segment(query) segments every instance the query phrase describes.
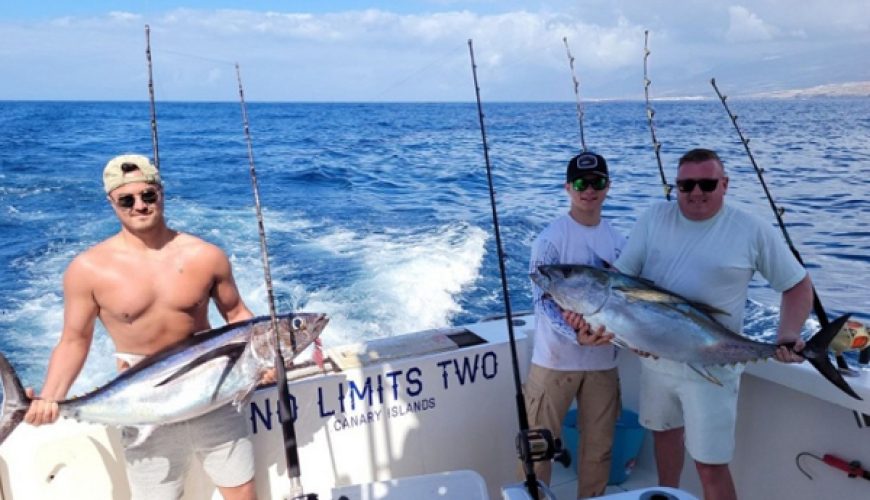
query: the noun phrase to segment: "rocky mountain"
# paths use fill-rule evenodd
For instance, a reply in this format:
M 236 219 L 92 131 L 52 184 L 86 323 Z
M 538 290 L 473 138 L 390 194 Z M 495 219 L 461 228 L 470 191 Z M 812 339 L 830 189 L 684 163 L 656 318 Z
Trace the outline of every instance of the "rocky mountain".
M 765 92 L 752 94 L 751 97 L 766 98 L 806 98 L 829 97 L 870 97 L 870 81 L 864 81 L 822 85 L 801 89 L 796 89 Z

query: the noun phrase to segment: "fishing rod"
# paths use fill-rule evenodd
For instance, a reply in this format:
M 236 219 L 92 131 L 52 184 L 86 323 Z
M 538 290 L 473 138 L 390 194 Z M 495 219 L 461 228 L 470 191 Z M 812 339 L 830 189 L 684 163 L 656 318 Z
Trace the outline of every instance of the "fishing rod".
M 791 252 L 802 266 L 806 267 L 801 256 L 790 237 L 782 217 L 786 209 L 777 206 L 768 188 L 763 175 L 763 170 L 757 164 L 749 146 L 750 139 L 744 135 L 737 121 L 738 117 L 730 109 L 727 103 L 727 96 L 721 93 L 714 78 L 711 78 L 711 84 L 728 115 L 735 129 L 755 171 L 780 229 Z M 828 326 L 829 319 L 813 284 L 812 288 L 813 296 L 813 309 L 822 328 Z M 836 355 L 838 368 L 848 370 L 848 365 L 843 355 Z
M 273 332 L 276 349 L 274 364 L 277 379 L 276 384 L 278 392 L 278 413 L 282 428 L 287 469 L 291 484 L 291 500 L 317 500 L 317 494 L 304 494 L 300 480 L 301 472 L 296 435 L 286 375 L 286 368 L 281 352 L 277 321 L 277 316 L 269 262 L 269 258 L 253 154 L 253 149 L 248 117 L 239 65 L 236 62 L 235 67 L 238 84 L 241 108 L 249 162 L 249 168 L 257 220 L 262 262 L 269 306 L 271 327 Z M 159 157 L 157 125 L 153 85 L 150 35 L 150 27 L 146 23 L 146 56 L 148 64 L 149 81 L 148 85 L 150 99 L 152 140 L 155 167 L 159 169 Z M 295 336 L 290 335 L 291 350 L 294 354 L 297 348 Z M 322 361 L 318 360 L 318 364 L 322 366 Z M 321 351 L 315 350 L 316 355 Z
M 291 484 L 291 500 L 303 499 L 316 500 L 317 494 L 304 494 L 300 479 L 301 473 L 297 442 L 286 375 L 286 368 L 281 351 L 278 333 L 277 319 L 266 238 L 254 161 L 252 141 L 250 133 L 248 117 L 239 66 L 237 62 L 235 66 L 238 83 L 240 101 L 249 162 L 249 171 L 251 180 L 258 227 L 261 255 L 268 300 L 271 322 L 276 349 L 274 364 L 277 377 L 278 403 L 278 412 L 284 440 L 285 456 L 288 474 Z M 296 341 L 293 335 L 290 335 L 292 353 L 296 352 Z
M 567 37 L 563 37 L 563 42 L 566 48 L 567 55 L 572 75 L 573 86 L 576 102 L 576 110 L 579 124 L 581 144 L 583 153 L 587 151 L 587 148 L 585 140 L 584 125 L 583 120 L 584 116 L 584 112 L 579 93 L 579 81 L 576 75 L 574 64 L 575 59 L 572 54 L 568 44 Z
M 647 120 L 650 132 L 662 184 L 667 201 L 671 201 L 671 194 L 673 187 L 667 181 L 662 162 L 660 153 L 662 144 L 658 141 L 654 124 L 654 118 L 655 112 L 650 103 L 649 94 L 649 89 L 651 82 L 648 76 L 648 59 L 651 52 L 648 48 L 649 31 L 645 29 L 644 34 L 645 38 L 644 49 L 644 92 L 647 115 Z
M 488 184 L 490 201 L 501 281 L 512 360 L 514 368 L 513 372 L 515 389 L 515 397 L 520 429 L 520 434 L 517 438 L 518 443 L 528 433 L 529 427 L 525 404 L 521 389 L 521 381 L 519 373 L 511 306 L 507 282 L 506 271 L 498 221 L 488 145 L 486 138 L 486 134 L 475 60 L 472 39 L 468 39 L 468 44 L 471 62 L 476 99 Z M 530 454 L 521 453 L 525 478 L 525 486 L 534 500 L 539 500 L 538 484 Z
M 150 26 L 145 24 L 146 46 L 146 55 L 148 70 L 148 84 L 150 107 L 152 144 L 154 157 L 154 164 L 156 169 L 160 170 L 160 164 L 158 142 L 157 121 L 155 103 L 152 69 L 152 62 L 150 38 Z
M 511 306 L 507 281 L 504 253 L 500 233 L 490 159 L 482 107 L 472 40 L 468 38 L 468 44 L 470 56 L 483 149 L 487 175 L 490 202 L 506 316 L 512 362 L 515 391 L 515 398 L 520 430 L 516 442 L 525 475 L 525 487 L 534 500 L 538 500 L 540 486 L 535 475 L 533 463 L 537 461 L 549 460 L 555 458 L 567 466 L 570 462 L 570 456 L 561 452 L 561 445 L 555 442 L 548 429 L 530 429 L 521 387 L 521 382 Z

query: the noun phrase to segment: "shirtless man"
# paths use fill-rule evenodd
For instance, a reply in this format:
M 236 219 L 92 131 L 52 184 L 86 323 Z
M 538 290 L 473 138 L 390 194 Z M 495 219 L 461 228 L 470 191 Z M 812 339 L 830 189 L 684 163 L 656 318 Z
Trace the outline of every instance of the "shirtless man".
M 52 423 L 58 419 L 58 400 L 64 399 L 84 364 L 92 342 L 95 320 L 99 318 L 116 346 L 118 369 L 126 369 L 141 359 L 197 332 L 211 328 L 207 317 L 209 300 L 213 299 L 220 313 L 227 322 L 249 319 L 253 315 L 242 300 L 234 280 L 229 260 L 221 249 L 196 237 L 168 228 L 164 216 L 164 195 L 159 173 L 146 157 L 139 155 L 121 155 L 108 162 L 102 175 L 108 200 L 121 224 L 120 232 L 75 257 L 67 269 L 64 278 L 64 321 L 61 336 L 51 355 L 45 381 L 39 398 L 35 399 L 25 417 L 26 422 L 35 425 Z M 197 456 L 225 499 L 255 499 L 253 449 L 246 422 L 232 407 L 228 406 L 189 421 L 159 427 L 141 445 L 124 450 L 133 499 L 156 499 L 179 498 L 183 492 L 184 477 L 192 454 Z

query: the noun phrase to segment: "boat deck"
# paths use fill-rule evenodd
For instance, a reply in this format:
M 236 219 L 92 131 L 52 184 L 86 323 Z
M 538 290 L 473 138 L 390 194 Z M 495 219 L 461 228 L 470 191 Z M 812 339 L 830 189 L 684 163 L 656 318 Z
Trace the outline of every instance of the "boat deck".
M 576 498 L 577 482 L 576 465 L 572 464 L 570 468 L 565 468 L 558 465 L 554 465 L 551 485 L 551 489 L 558 499 L 563 500 L 572 499 Z M 656 484 L 657 480 L 656 474 L 654 468 L 642 467 L 638 467 L 632 473 L 626 481 L 618 485 L 609 485 L 604 492 L 608 495 L 616 494 L 638 489 L 647 488 Z M 652 444 L 651 440 L 646 441 L 643 446 L 649 448 Z

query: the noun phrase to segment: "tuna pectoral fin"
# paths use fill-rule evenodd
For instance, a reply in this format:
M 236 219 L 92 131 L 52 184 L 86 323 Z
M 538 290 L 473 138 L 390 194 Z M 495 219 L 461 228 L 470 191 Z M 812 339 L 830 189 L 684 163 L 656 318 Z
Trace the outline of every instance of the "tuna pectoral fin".
M 0 380 L 3 386 L 3 397 L 2 416 L 0 416 L 0 442 L 1 444 L 22 421 L 30 404 L 30 400 L 27 396 L 14 369 L 5 357 L 0 352 Z
M 730 316 L 728 312 L 705 303 L 688 300 L 686 298 L 656 287 L 649 282 L 652 286 L 649 288 L 639 288 L 619 286 L 614 286 L 613 289 L 620 291 L 627 299 L 642 302 L 650 302 L 662 304 L 671 304 L 679 306 L 685 304 L 695 308 L 709 315 L 718 314 Z M 640 280 L 645 282 L 647 280 Z
M 688 366 L 700 376 L 705 379 L 716 385 L 720 386 L 724 385 L 704 367 L 698 367 L 688 362 Z
M 216 348 L 194 359 L 157 384 L 158 387 L 169 383 L 205 363 L 214 359 L 224 357 L 228 358 L 228 362 L 216 386 L 219 387 L 229 372 L 238 360 L 244 351 L 247 345 L 246 343 L 231 343 Z
M 619 337 L 614 337 L 611 341 L 612 344 L 620 348 L 629 349 L 633 348 L 632 347 L 622 339 L 618 338 Z
M 801 353 L 812 365 L 821 374 L 830 382 L 847 394 L 855 399 L 862 400 L 854 391 L 844 379 L 839 371 L 831 362 L 828 353 L 828 347 L 830 343 L 848 320 L 851 315 L 847 314 L 836 319 L 814 335 L 808 340 L 804 349 Z

